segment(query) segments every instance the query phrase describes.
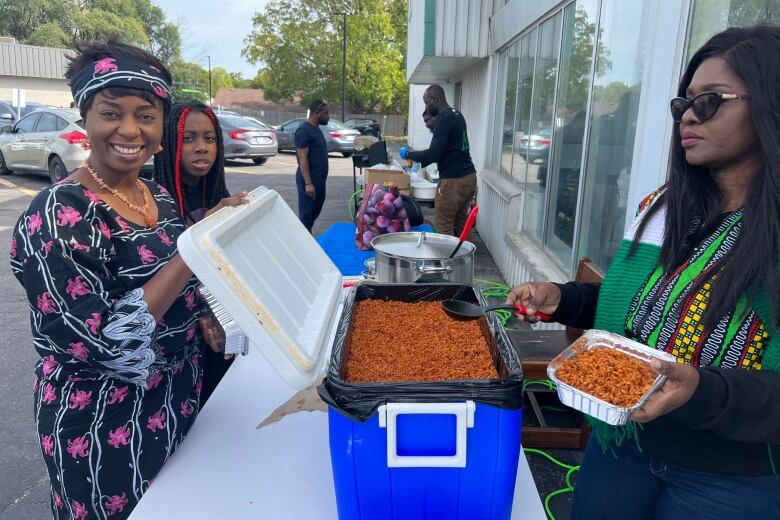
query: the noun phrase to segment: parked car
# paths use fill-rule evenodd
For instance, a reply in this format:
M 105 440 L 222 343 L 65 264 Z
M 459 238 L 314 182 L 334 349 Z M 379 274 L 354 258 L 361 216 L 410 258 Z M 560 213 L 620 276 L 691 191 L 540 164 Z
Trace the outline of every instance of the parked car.
M 40 108 L 29 112 L 13 125 L 5 125 L 0 130 L 0 174 L 7 174 L 13 171 L 48 173 L 52 183 L 60 181 L 82 165 L 89 153 L 82 145 L 87 139 L 80 113 L 77 109 L 60 109 Z M 142 176 L 152 178 L 154 164 L 152 156 L 143 166 L 141 172 Z
M 274 126 L 261 119 L 249 116 L 240 116 L 256 123 L 260 126 L 264 128 L 267 128 L 271 130 L 275 130 Z
M 256 164 L 260 165 L 266 162 L 268 158 L 277 155 L 277 140 L 275 132 L 264 123 L 246 118 L 242 116 L 226 114 L 222 112 L 216 114 L 222 128 L 225 159 L 237 159 L 241 158 L 250 159 Z
M 0 126 L 8 125 L 16 122 L 20 118 L 17 118 L 17 110 L 10 102 L 4 101 L 0 101 Z M 33 111 L 43 108 L 48 108 L 47 106 L 39 103 L 32 102 L 28 103 L 27 102 L 25 107 L 21 109 L 21 118 Z
M 362 118 L 352 118 L 344 121 L 344 125 L 359 131 L 363 135 L 371 135 L 381 140 L 381 124 L 374 119 Z
M 518 132 L 517 143 L 517 152 L 529 162 L 533 162 L 538 159 L 543 162 L 547 162 L 551 142 L 552 128 L 544 128 L 530 135 L 530 143 L 529 136 L 523 132 Z
M 320 125 L 320 129 L 325 137 L 328 152 L 339 152 L 345 157 L 350 157 L 354 150 L 354 140 L 356 136 L 361 135 L 359 131 L 347 127 L 340 122 L 336 120 L 331 119 L 327 125 Z M 277 128 L 277 138 L 279 145 L 279 150 L 295 150 L 295 132 L 298 128 L 307 119 L 299 118 L 286 122 Z
M 229 110 L 224 109 L 224 108 L 218 105 L 211 106 L 216 114 L 235 115 L 239 116 L 242 115 L 237 112 Z

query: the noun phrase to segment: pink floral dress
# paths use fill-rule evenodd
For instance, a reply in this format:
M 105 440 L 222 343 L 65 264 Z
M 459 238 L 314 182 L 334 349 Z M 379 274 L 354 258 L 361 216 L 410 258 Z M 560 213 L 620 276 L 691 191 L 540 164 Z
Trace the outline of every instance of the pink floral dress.
M 45 189 L 33 200 L 16 225 L 11 245 L 11 267 L 29 297 L 33 343 L 41 358 L 35 369 L 35 412 L 41 448 L 51 481 L 53 517 L 59 519 L 126 518 L 188 431 L 198 411 L 202 383 L 200 334 L 197 321 L 203 306 L 196 294 L 197 281 L 193 278 L 159 323 L 148 311 L 142 287 L 176 254 L 176 240 L 185 228 L 172 198 L 155 184 L 148 183 L 159 209 L 158 225 L 153 230 L 125 221 L 96 194 L 77 183 L 68 181 Z

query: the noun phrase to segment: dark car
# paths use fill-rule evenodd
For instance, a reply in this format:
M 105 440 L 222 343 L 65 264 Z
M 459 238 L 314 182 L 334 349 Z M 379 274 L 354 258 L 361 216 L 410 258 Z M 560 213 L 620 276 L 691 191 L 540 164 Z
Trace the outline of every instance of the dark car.
M 11 125 L 29 113 L 42 108 L 47 108 L 46 105 L 32 102 L 26 104 L 26 106 L 20 110 L 20 117 L 17 117 L 17 109 L 10 104 L 12 103 L 5 101 L 0 101 L 0 126 Z
M 381 124 L 374 119 L 362 118 L 353 118 L 344 121 L 344 125 L 359 131 L 363 135 L 371 135 L 381 140 Z
M 325 137 L 328 152 L 339 152 L 345 157 L 350 157 L 354 150 L 354 142 L 355 136 L 360 135 L 359 131 L 347 127 L 338 121 L 331 119 L 327 125 L 320 125 L 320 129 Z M 285 122 L 277 128 L 278 151 L 287 150 L 295 151 L 295 133 L 298 128 L 306 119 L 300 118 Z
M 227 114 L 223 113 L 216 113 L 222 129 L 225 159 L 229 160 L 242 158 L 250 159 L 256 164 L 264 164 L 268 158 L 277 155 L 277 143 L 275 131 L 265 124 L 236 115 Z

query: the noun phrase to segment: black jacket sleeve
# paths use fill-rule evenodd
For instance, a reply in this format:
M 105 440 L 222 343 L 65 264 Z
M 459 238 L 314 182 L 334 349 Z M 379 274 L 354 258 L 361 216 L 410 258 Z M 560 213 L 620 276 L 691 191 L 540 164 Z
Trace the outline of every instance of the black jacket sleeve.
M 438 123 L 435 127 L 431 143 L 428 149 L 420 151 L 408 151 L 407 158 L 420 163 L 423 168 L 430 164 L 439 162 L 443 156 L 447 146 L 448 136 L 451 126 Z M 443 120 L 441 123 L 445 123 Z
M 557 322 L 567 326 L 583 329 L 589 329 L 593 327 L 595 318 L 595 314 L 600 288 L 600 284 L 596 283 L 585 283 L 569 282 L 565 284 L 555 284 L 561 291 L 561 300 L 557 310 L 551 315 L 551 321 Z
M 668 413 L 666 417 L 684 424 L 692 429 L 709 431 L 723 438 L 736 441 L 754 443 L 766 443 L 780 445 L 780 373 L 765 371 L 752 371 L 733 369 L 699 368 L 700 380 L 699 385 L 690 400 L 678 409 Z

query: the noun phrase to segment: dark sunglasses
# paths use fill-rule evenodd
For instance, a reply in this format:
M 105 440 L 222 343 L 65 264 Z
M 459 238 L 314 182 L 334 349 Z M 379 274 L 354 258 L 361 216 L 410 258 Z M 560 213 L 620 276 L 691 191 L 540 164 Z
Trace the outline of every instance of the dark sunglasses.
M 744 100 L 749 97 L 746 95 L 726 94 L 712 91 L 708 91 L 699 94 L 690 99 L 679 97 L 673 98 L 670 103 L 671 114 L 674 121 L 680 123 L 686 111 L 691 108 L 698 119 L 704 121 L 714 117 L 722 103 L 733 100 Z

